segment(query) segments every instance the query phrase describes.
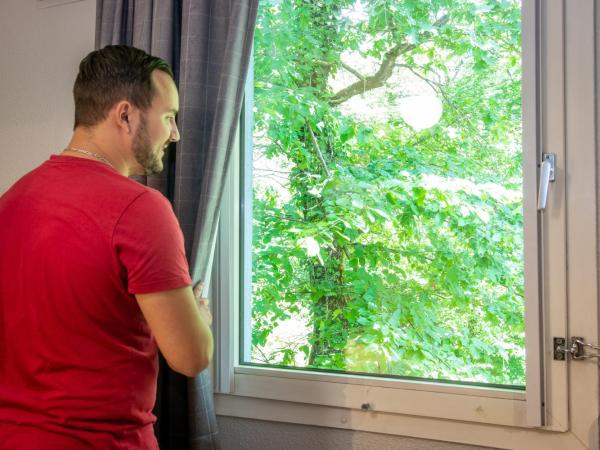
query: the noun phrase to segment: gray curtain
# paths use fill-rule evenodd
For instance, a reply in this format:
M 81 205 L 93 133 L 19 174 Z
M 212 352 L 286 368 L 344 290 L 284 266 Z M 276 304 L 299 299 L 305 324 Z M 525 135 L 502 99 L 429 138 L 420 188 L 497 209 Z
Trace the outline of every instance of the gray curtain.
M 210 257 L 216 233 L 224 180 L 235 143 L 234 138 L 241 108 L 252 43 L 258 0 L 97 0 L 96 49 L 111 44 L 132 45 L 169 61 L 173 67 L 180 93 L 180 109 L 178 121 L 182 141 L 168 151 L 164 173 L 139 180 L 160 190 L 171 199 L 186 239 L 186 249 L 194 282 L 207 278 L 210 272 Z M 188 379 L 170 371 L 162 361 L 156 411 L 159 418 L 156 428 L 161 450 L 216 449 L 218 445 L 211 375 L 206 371 L 194 379 Z

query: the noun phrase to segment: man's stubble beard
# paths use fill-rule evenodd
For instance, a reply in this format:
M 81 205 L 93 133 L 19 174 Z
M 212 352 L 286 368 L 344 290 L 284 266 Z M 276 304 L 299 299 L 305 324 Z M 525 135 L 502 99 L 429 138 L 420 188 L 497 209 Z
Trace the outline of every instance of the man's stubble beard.
M 144 175 L 156 174 L 162 172 L 163 168 L 162 160 L 159 156 L 160 153 L 155 153 L 147 131 L 147 122 L 146 118 L 143 114 L 141 117 L 140 124 L 133 142 L 133 146 L 134 156 L 136 160 L 144 170 Z

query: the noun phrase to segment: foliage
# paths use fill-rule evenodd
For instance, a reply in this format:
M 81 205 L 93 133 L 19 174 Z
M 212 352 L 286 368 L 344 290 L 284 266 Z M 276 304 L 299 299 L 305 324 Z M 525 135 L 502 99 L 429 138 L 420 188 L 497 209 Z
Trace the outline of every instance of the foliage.
M 271 160 L 270 168 L 255 171 L 256 180 L 270 171 L 268 182 L 254 183 L 253 224 L 252 360 L 276 364 L 358 372 L 519 385 L 524 385 L 523 265 L 520 129 L 520 8 L 517 0 L 281 0 L 261 3 L 255 38 L 254 75 L 254 159 Z M 416 131 L 399 116 L 393 106 L 410 94 L 410 85 L 418 81 L 442 100 L 443 114 L 437 126 Z M 384 114 L 366 116 L 347 106 L 360 97 L 383 105 Z M 305 334 L 295 339 L 276 338 L 290 318 L 305 323 Z M 341 89 L 332 87 L 339 78 L 347 81 Z M 370 70 L 352 65 L 367 60 Z

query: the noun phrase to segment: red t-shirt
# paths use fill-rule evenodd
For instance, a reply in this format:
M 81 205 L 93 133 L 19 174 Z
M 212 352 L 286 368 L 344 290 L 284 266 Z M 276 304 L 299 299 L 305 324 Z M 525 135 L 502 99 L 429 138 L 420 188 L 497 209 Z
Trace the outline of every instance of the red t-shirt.
M 158 449 L 153 431 L 157 370 L 157 346 L 139 308 L 134 294 L 157 292 L 191 285 L 181 230 L 170 204 L 159 192 L 127 178 L 102 162 L 66 156 L 52 156 L 49 160 L 22 178 L 0 198 L 0 450 Z

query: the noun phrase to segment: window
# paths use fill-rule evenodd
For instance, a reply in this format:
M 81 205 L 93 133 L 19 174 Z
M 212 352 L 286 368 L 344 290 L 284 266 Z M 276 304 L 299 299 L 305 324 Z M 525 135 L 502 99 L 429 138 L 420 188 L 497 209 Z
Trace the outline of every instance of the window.
M 251 274 L 246 274 L 253 291 L 245 303 L 252 321 L 245 324 L 243 363 L 429 379 L 448 380 L 525 387 L 521 108 L 521 6 L 518 0 L 491 3 L 456 0 L 449 2 L 381 2 L 343 1 L 324 3 L 263 2 L 260 7 L 254 49 L 253 153 L 246 155 L 245 167 L 251 167 L 251 215 L 252 227 Z
M 586 333 L 586 340 L 596 340 L 598 322 L 575 309 L 578 302 L 595 301 L 595 283 L 572 284 L 586 273 L 595 280 L 596 255 L 583 242 L 595 238 L 595 217 L 589 213 L 589 198 L 594 199 L 593 166 L 593 94 L 593 65 L 583 63 L 593 52 L 593 9 L 591 5 L 522 1 L 450 0 L 412 2 L 343 0 L 331 2 L 262 1 L 256 33 L 254 67 L 247 94 L 240 160 L 232 172 L 231 186 L 223 208 L 217 258 L 222 269 L 217 276 L 219 358 L 217 365 L 218 410 L 223 413 L 496 445 L 501 441 L 540 443 L 551 437 L 529 427 L 565 432 L 552 438 L 570 447 L 585 438 L 575 419 L 592 417 L 598 406 L 572 388 L 567 377 L 594 384 L 591 364 L 552 360 L 552 337 Z M 538 164 L 543 152 L 556 154 L 557 170 L 545 211 L 536 211 Z M 587 206 L 571 193 L 574 188 L 589 193 Z M 592 149 L 587 152 L 568 151 L 578 143 Z M 587 406 L 568 410 L 568 401 Z M 243 413 L 243 405 L 252 405 L 256 412 Z

